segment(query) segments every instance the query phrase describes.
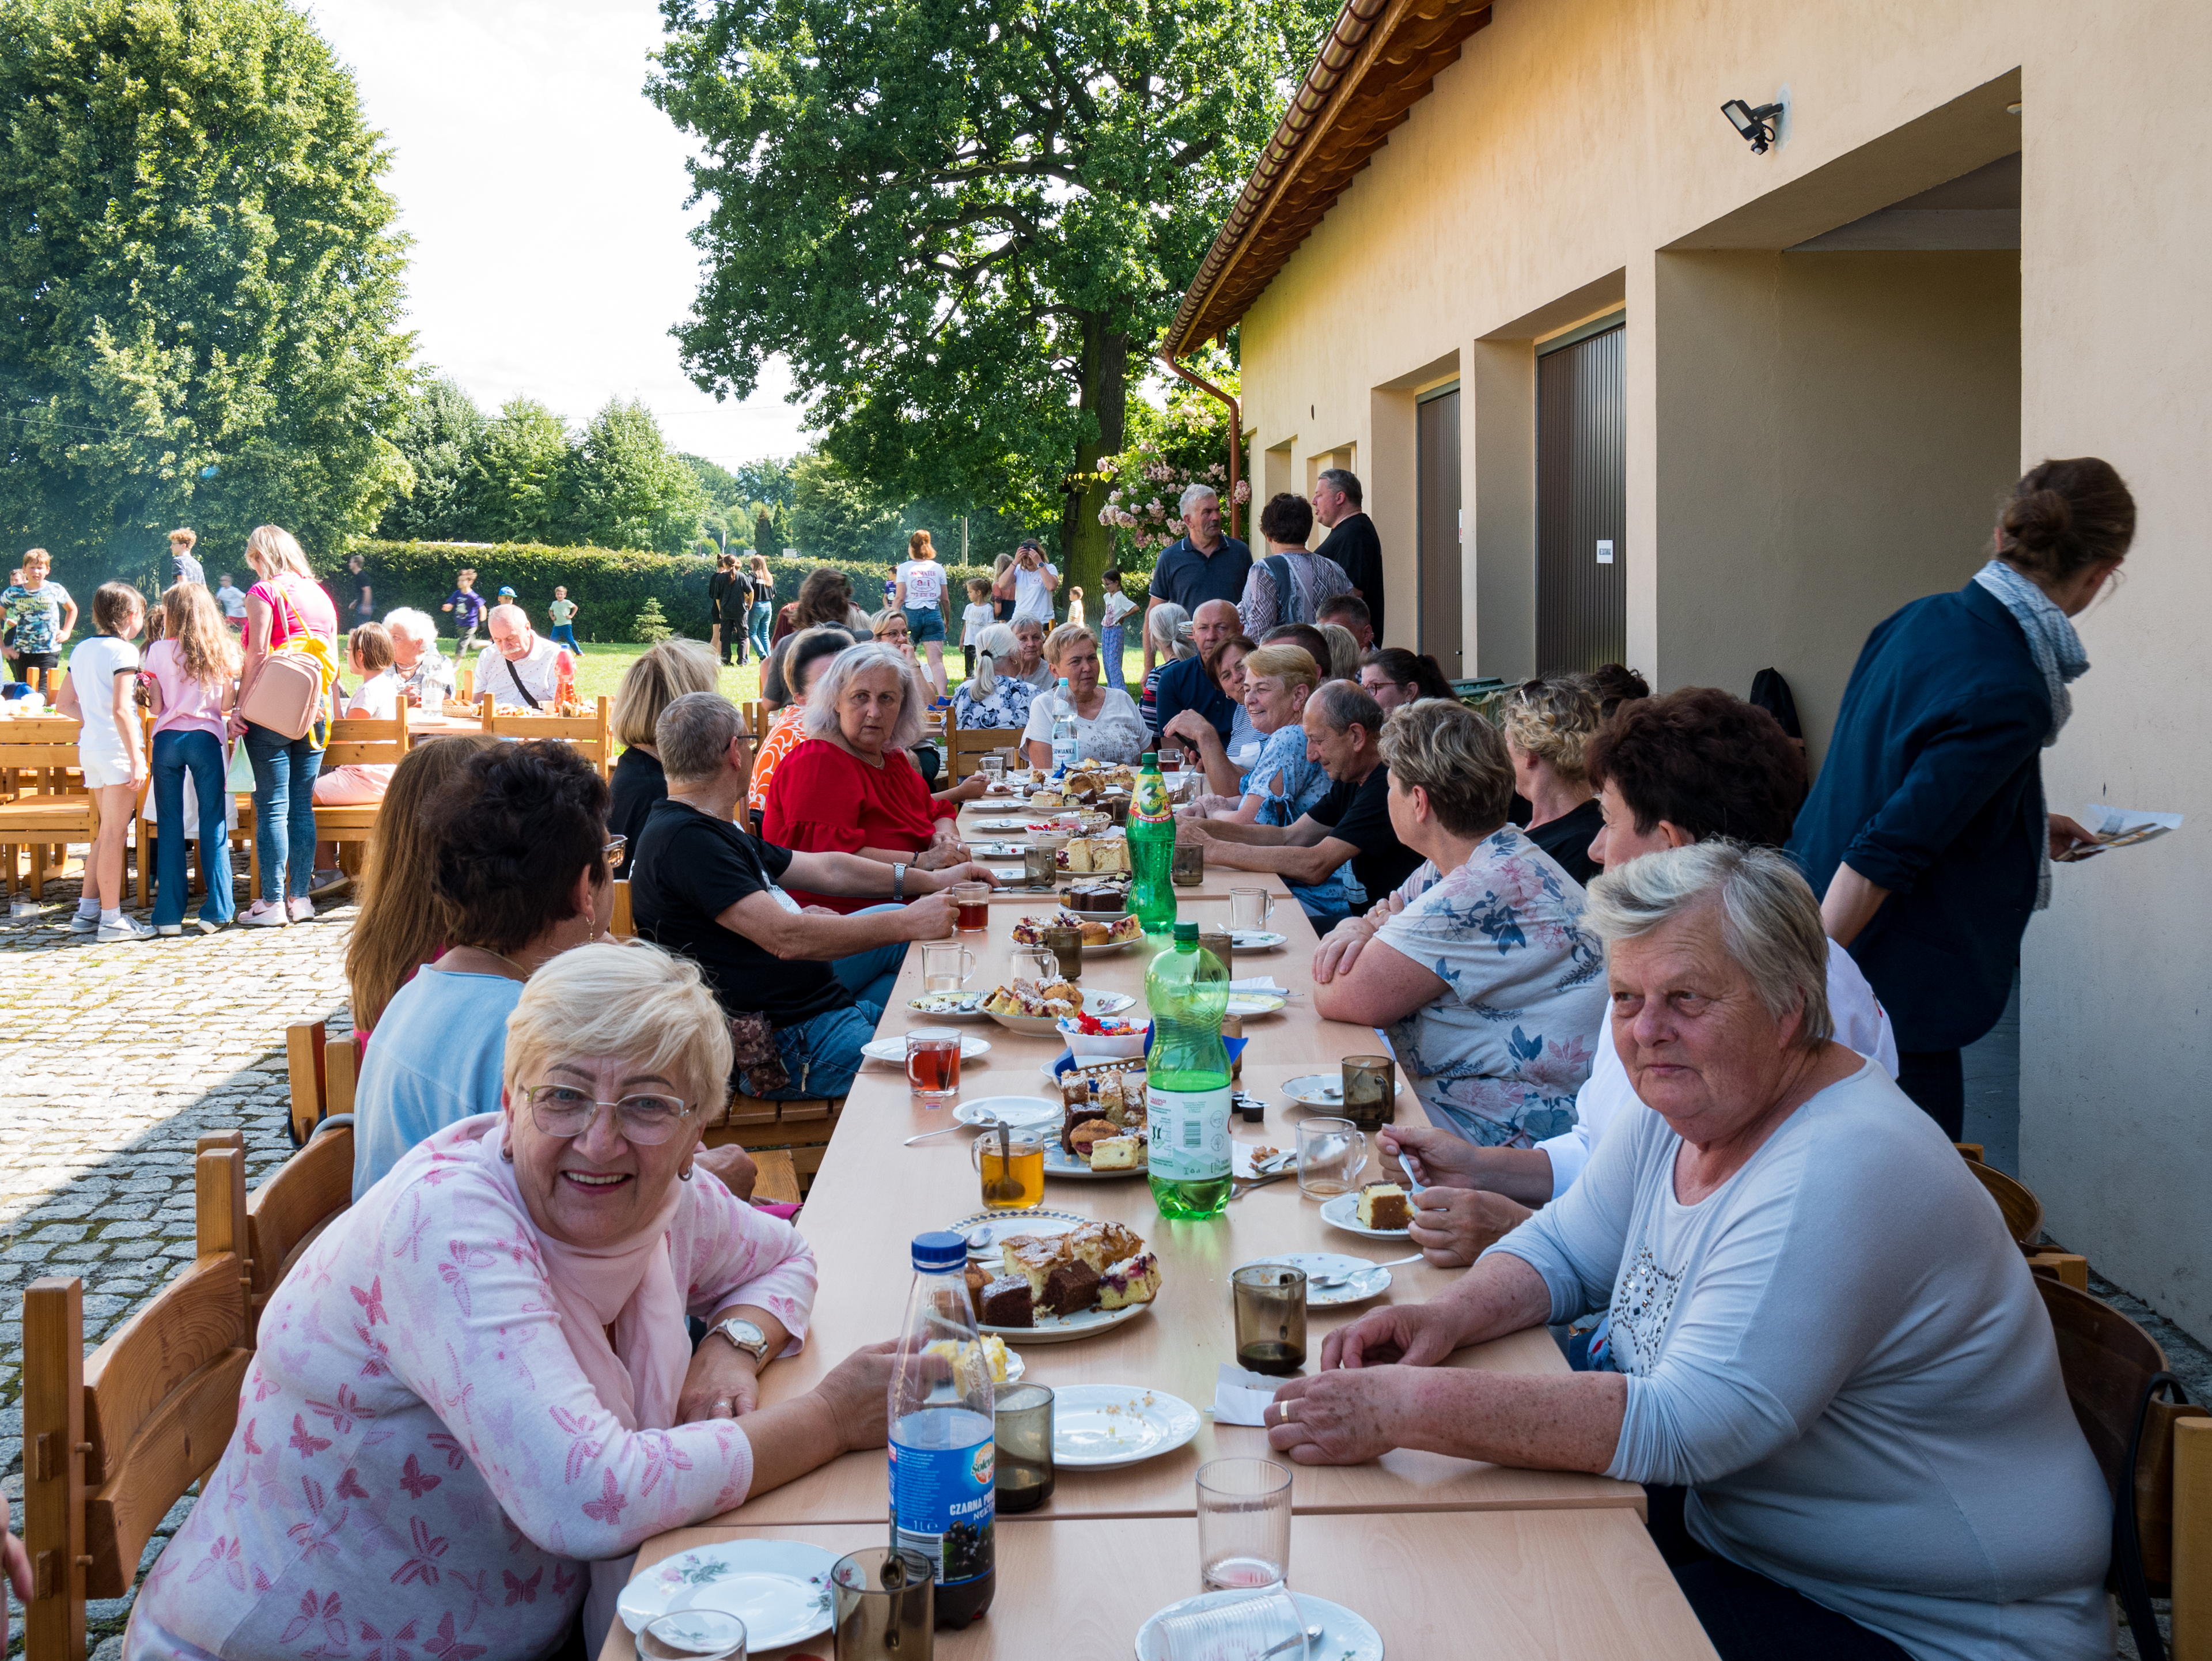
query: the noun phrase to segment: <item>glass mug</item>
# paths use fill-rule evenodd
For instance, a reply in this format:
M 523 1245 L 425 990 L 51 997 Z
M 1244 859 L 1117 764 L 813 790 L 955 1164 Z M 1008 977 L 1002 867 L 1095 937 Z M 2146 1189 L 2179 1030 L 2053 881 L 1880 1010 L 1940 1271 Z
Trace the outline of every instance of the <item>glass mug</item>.
M 956 1098 L 958 1093 L 962 1050 L 961 1034 L 952 1028 L 914 1028 L 906 1034 L 906 1068 L 913 1099 L 925 1107 L 939 1107 Z
M 993 752 L 984 755 L 980 761 L 980 769 L 992 785 L 1001 782 L 1006 770 L 1006 759 L 1002 753 Z
M 1044 1141 L 1036 1130 L 996 1130 L 988 1129 L 971 1143 L 971 1164 L 980 1175 L 981 1203 L 989 1210 L 1019 1210 L 1042 1206 L 1044 1196 Z
M 1299 1123 L 1297 1133 L 1297 1165 L 1298 1186 L 1303 1193 L 1316 1199 L 1329 1199 L 1352 1191 L 1366 1164 L 1366 1138 L 1350 1119 L 1336 1117 L 1308 1117 Z
M 1234 931 L 1254 933 L 1264 931 L 1274 905 L 1272 895 L 1264 889 L 1232 888 L 1230 891 L 1231 907 L 1231 926 Z
M 956 942 L 933 942 L 922 944 L 922 989 L 925 994 L 956 993 L 963 988 L 974 972 L 975 958 L 967 947 Z
M 1009 954 L 1008 965 L 1010 981 L 1027 980 L 1041 986 L 1057 981 L 1060 977 L 1057 953 L 1040 948 L 1022 948 Z
M 981 881 L 965 881 L 954 885 L 951 891 L 956 906 L 956 928 L 960 933 L 982 933 L 987 931 L 990 885 Z

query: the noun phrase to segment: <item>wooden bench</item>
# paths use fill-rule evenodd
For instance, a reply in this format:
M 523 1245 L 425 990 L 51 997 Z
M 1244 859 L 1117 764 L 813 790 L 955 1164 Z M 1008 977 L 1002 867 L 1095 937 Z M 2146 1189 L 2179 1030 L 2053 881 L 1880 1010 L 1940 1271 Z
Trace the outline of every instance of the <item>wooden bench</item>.
M 286 1049 L 290 1099 L 287 1126 L 295 1147 L 305 1147 L 318 1123 L 335 1114 L 352 1113 L 356 1074 L 356 1043 L 352 1033 L 328 1038 L 323 1021 L 290 1023 L 286 1028 Z
M 704 1146 L 716 1147 L 735 1143 L 743 1146 L 765 1172 L 768 1154 L 787 1154 L 799 1189 L 794 1198 L 803 1197 L 819 1169 L 844 1106 L 844 1098 L 807 1098 L 778 1101 L 734 1093 L 722 1116 L 709 1124 L 703 1135 Z M 762 1192 L 761 1198 L 779 1197 Z
M 58 877 L 66 865 L 66 846 L 72 843 L 91 843 L 98 833 L 99 816 L 94 796 L 72 786 L 70 776 L 78 770 L 79 721 L 58 716 L 19 718 L 0 722 L 0 864 L 4 864 L 6 892 L 11 896 L 20 885 L 19 850 L 29 850 L 28 886 L 34 897 L 41 898 L 48 873 Z

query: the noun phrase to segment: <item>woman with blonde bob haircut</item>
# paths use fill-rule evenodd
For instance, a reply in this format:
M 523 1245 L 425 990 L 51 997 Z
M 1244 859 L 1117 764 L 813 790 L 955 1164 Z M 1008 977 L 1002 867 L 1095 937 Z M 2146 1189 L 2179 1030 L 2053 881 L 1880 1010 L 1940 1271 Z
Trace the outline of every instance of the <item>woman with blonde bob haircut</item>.
M 1125 691 L 1103 684 L 1097 637 L 1085 626 L 1068 623 L 1051 630 L 1043 645 L 1043 657 L 1053 678 L 1068 681 L 1068 696 L 1074 710 L 1076 758 L 1119 764 L 1135 762 L 1148 745 L 1146 727 L 1135 703 Z M 1054 691 L 1046 691 L 1033 701 L 1022 738 L 1031 766 L 1048 770 L 1054 766 L 1052 736 Z
M 1588 884 L 1602 867 L 1590 856 L 1590 843 L 1603 828 L 1602 811 L 1588 776 L 1583 753 L 1602 723 L 1602 704 L 1592 681 L 1578 674 L 1528 681 L 1504 700 L 1502 725 L 1516 790 L 1532 806 L 1525 834 L 1579 882 Z
M 713 652 L 698 642 L 673 636 L 658 643 L 639 656 L 626 672 L 613 703 L 611 717 L 611 735 L 625 747 L 611 771 L 608 829 L 626 837 L 631 848 L 636 845 L 653 806 L 667 795 L 666 777 L 654 743 L 654 728 L 661 713 L 680 696 L 717 690 L 717 668 Z
M 760 1407 L 757 1372 L 802 1347 L 817 1284 L 813 1255 L 793 1229 L 696 1172 L 705 1125 L 721 1111 L 732 1054 L 726 1019 L 695 964 L 642 943 L 584 945 L 537 971 L 507 1019 L 501 1105 L 437 1131 L 335 1221 L 272 1299 L 221 1473 L 146 1581 L 125 1646 L 147 1656 L 275 1655 L 304 1601 L 388 1621 L 387 1629 L 456 1634 L 453 1585 L 489 1583 L 494 1570 L 532 1592 L 505 1607 L 489 1644 L 499 1657 L 552 1654 L 582 1609 L 587 1631 L 605 1632 L 638 1545 L 665 1529 L 699 1523 L 854 1450 L 882 1445 L 891 1358 L 879 1347 L 854 1354 L 796 1400 Z M 712 1329 L 695 1357 L 686 1317 Z M 404 1495 L 397 1510 L 345 1497 Z

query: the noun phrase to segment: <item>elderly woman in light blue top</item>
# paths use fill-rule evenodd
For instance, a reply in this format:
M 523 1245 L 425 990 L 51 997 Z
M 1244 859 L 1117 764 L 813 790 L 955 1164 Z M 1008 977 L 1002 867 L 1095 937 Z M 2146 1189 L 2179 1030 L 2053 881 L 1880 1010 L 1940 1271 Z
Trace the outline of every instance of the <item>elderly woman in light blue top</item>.
M 1272 1445 L 1300 1463 L 1357 1463 L 1401 1445 L 1523 1466 L 1590 1471 L 1652 1485 L 1655 1524 L 1680 1498 L 1684 1526 L 1662 1549 L 1724 1658 L 1804 1654 L 1922 1661 L 2109 1658 L 2114 1640 L 2105 1591 L 2112 1512 L 2105 1481 L 2069 1408 L 2049 1316 L 1995 1204 L 1942 1134 L 1875 1063 L 1831 1040 L 1820 910 L 1797 869 L 1780 851 L 1712 840 L 1632 861 L 1593 882 L 1585 917 L 1607 946 L 1613 1041 L 1644 1106 L 1616 1121 L 1573 1188 L 1492 1249 L 1434 1301 L 1376 1311 L 1327 1339 L 1317 1378 L 1285 1384 L 1266 1415 Z M 1436 1367 L 1460 1347 L 1609 1308 L 1613 1337 L 1598 1370 L 1540 1379 Z
M 953 727 L 957 730 L 1002 729 L 1018 733 L 1026 725 L 1036 688 L 1012 672 L 1012 666 L 1023 654 L 1013 629 L 1004 624 L 992 624 L 980 630 L 975 642 L 976 667 L 974 677 L 957 687 L 953 697 Z

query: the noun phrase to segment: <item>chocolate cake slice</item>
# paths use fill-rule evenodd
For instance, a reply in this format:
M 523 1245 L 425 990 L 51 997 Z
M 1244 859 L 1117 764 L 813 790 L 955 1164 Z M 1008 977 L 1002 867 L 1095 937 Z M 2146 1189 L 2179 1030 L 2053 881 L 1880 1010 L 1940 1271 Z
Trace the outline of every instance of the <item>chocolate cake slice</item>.
M 981 1301 L 981 1325 L 1004 1328 L 1030 1328 L 1034 1326 L 1034 1306 L 1029 1279 L 1020 1275 L 1008 1275 L 989 1283 L 985 1288 Z
M 1056 1266 L 1047 1278 L 1042 1305 L 1048 1314 L 1066 1316 L 1088 1308 L 1097 1300 L 1100 1278 L 1097 1271 L 1079 1258 Z

